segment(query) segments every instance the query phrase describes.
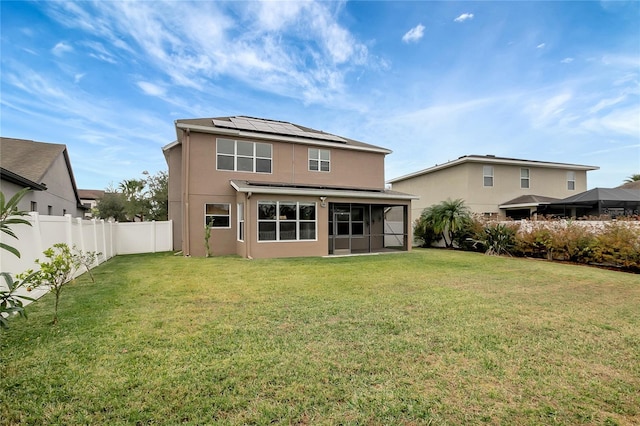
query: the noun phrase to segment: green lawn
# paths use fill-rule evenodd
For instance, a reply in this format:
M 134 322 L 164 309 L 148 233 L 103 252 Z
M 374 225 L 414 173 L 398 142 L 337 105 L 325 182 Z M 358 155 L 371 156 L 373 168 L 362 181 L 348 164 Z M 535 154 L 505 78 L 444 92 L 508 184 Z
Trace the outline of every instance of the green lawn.
M 165 254 L 120 256 L 95 269 L 96 284 L 83 275 L 62 294 L 59 325 L 50 325 L 54 303 L 50 294 L 28 308 L 29 319 L 12 319 L 10 330 L 1 334 L 0 424 L 457 424 L 640 424 L 640 276 L 580 266 L 442 250 L 415 250 L 411 253 L 360 257 L 247 260 L 234 257 L 186 258 Z

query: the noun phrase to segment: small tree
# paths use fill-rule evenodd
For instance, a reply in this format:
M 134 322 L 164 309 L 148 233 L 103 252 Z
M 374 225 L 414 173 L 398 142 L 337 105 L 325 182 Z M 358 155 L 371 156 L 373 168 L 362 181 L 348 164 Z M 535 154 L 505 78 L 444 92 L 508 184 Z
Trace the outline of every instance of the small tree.
M 91 266 L 95 264 L 99 255 L 103 254 L 100 252 L 86 252 L 84 253 L 76 247 L 74 245 L 73 250 L 72 258 L 75 270 L 79 270 L 82 266 L 86 269 L 90 277 L 92 282 L 96 282 L 91 271 Z
M 430 227 L 436 235 L 441 235 L 447 248 L 452 247 L 457 235 L 458 234 L 468 228 L 471 222 L 471 215 L 469 209 L 464 204 L 463 199 L 451 200 L 449 199 L 438 204 L 429 207 L 424 210 L 421 216 L 420 220 L 425 222 L 425 227 Z
M 632 174 L 632 175 L 628 177 L 628 178 L 623 181 L 626 183 L 634 182 L 636 181 L 640 181 L 640 174 Z
M 211 224 L 205 224 L 204 230 L 205 248 L 205 255 L 207 258 L 212 256 L 211 250 L 210 247 L 211 227 L 210 227 L 213 223 L 213 218 L 210 223 Z
M 41 261 L 38 259 L 34 260 L 40 267 L 40 271 L 35 272 L 37 281 L 39 285 L 49 285 L 49 286 L 55 297 L 53 325 L 58 323 L 58 308 L 60 296 L 64 286 L 72 281 L 73 274 L 75 270 L 73 256 L 68 246 L 63 243 L 58 243 L 43 252 L 48 261 Z
M 17 193 L 5 204 L 5 195 L 0 191 L 0 231 L 18 240 L 18 238 L 10 227 L 10 225 L 24 224 L 31 226 L 30 222 L 19 217 L 28 215 L 28 212 L 18 210 L 18 204 L 25 194 L 28 192 L 29 188 L 25 188 Z M 0 248 L 6 250 L 20 258 L 20 252 L 14 247 L 4 243 L 0 242 Z
M 97 211 L 97 216 L 102 219 L 113 219 L 121 222 L 126 220 L 126 201 L 123 194 L 116 192 L 107 191 L 98 202 L 96 207 Z
M 20 316 L 27 317 L 24 307 L 23 300 L 30 301 L 35 301 L 31 297 L 15 294 L 22 288 L 26 288 L 29 290 L 31 286 L 35 284 L 37 272 L 29 271 L 27 273 L 19 274 L 15 281 L 10 273 L 2 272 L 0 274 L 4 280 L 6 288 L 0 287 L 0 328 L 8 328 L 8 322 L 7 317 L 12 314 L 16 314 Z
M 19 275 L 15 281 L 9 273 L 1 272 L 0 273 L 5 283 L 6 289 L 0 285 L 0 328 L 6 328 L 8 325 L 6 318 L 12 314 L 16 314 L 26 317 L 26 313 L 24 309 L 23 300 L 33 300 L 32 298 L 17 294 L 18 290 L 25 287 L 30 284 L 35 277 L 30 273 Z M 17 237 L 10 226 L 21 224 L 31 226 L 30 222 L 19 216 L 25 216 L 29 213 L 18 210 L 18 204 L 23 197 L 28 192 L 29 188 L 25 188 L 17 193 L 6 203 L 4 194 L 0 191 L 0 231 L 16 239 Z M 20 257 L 20 252 L 13 246 L 0 242 L 0 247 L 18 257 Z

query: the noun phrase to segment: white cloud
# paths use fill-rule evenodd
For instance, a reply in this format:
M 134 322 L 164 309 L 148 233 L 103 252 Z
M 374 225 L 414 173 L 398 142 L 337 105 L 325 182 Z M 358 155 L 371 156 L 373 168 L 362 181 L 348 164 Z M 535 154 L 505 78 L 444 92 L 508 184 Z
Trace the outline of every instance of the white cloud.
M 474 18 L 474 14 L 470 13 L 464 13 L 454 19 L 455 22 L 463 22 L 467 20 L 470 20 Z
M 545 47 L 546 45 L 545 43 L 541 43 L 536 46 L 537 49 L 541 49 Z
M 156 84 L 144 81 L 138 81 L 137 84 L 140 89 L 146 94 L 152 96 L 163 97 L 166 93 L 166 89 Z
M 161 4 L 145 2 L 51 3 L 47 4 L 53 17 L 64 25 L 82 29 L 101 36 L 106 46 L 84 43 L 92 49 L 91 56 L 114 64 L 119 57 L 110 52 L 109 43 L 118 50 L 124 49 L 148 66 L 165 74 L 172 83 L 202 91 L 211 91 L 213 79 L 229 77 L 251 87 L 308 102 L 331 102 L 346 91 L 345 77 L 357 67 L 377 67 L 382 60 L 370 56 L 366 45 L 355 38 L 352 33 L 337 20 L 342 3 L 334 2 L 240 2 L 227 5 L 215 2 L 178 2 L 168 1 Z M 186 20 L 176 20 L 174 16 L 183 16 Z M 87 16 L 92 16 L 91 22 L 86 22 Z
M 64 42 L 59 42 L 51 50 L 53 54 L 57 56 L 61 56 L 65 53 L 73 51 L 73 47 L 68 44 Z
M 570 57 L 567 57 L 563 59 L 562 58 L 561 63 L 568 64 L 574 61 L 574 59 Z
M 402 40 L 404 43 L 416 42 L 422 38 L 424 34 L 424 30 L 425 28 L 422 24 L 418 24 L 417 26 L 411 29 L 405 34 L 403 35 Z
M 74 83 L 79 83 L 81 80 L 85 75 L 84 73 L 76 73 L 74 76 Z

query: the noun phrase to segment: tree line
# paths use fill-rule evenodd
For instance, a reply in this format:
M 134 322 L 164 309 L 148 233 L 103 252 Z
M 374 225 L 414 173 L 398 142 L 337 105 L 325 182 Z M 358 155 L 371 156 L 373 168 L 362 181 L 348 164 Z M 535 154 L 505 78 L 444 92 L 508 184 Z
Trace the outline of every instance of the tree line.
M 168 172 L 160 171 L 153 175 L 145 171 L 141 173 L 144 177 L 137 179 L 126 179 L 120 182 L 116 188 L 112 185 L 106 189 L 103 197 L 98 202 L 93 216 L 103 219 L 113 219 L 120 222 L 151 221 L 153 220 L 160 221 L 168 219 Z

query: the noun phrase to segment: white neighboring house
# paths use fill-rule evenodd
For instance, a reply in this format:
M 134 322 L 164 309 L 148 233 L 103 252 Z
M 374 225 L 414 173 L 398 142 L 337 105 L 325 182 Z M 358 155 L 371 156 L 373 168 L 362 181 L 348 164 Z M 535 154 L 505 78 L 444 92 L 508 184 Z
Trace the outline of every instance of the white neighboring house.
M 449 199 L 463 199 L 472 212 L 482 214 L 488 217 L 502 219 L 509 217 L 516 219 L 529 218 L 541 207 L 587 190 L 587 171 L 600 169 L 594 166 L 519 159 L 497 157 L 492 155 L 467 155 L 451 161 L 387 181 L 394 190 L 418 195 L 421 198 L 412 200 L 412 220 L 417 219 L 425 208 Z

